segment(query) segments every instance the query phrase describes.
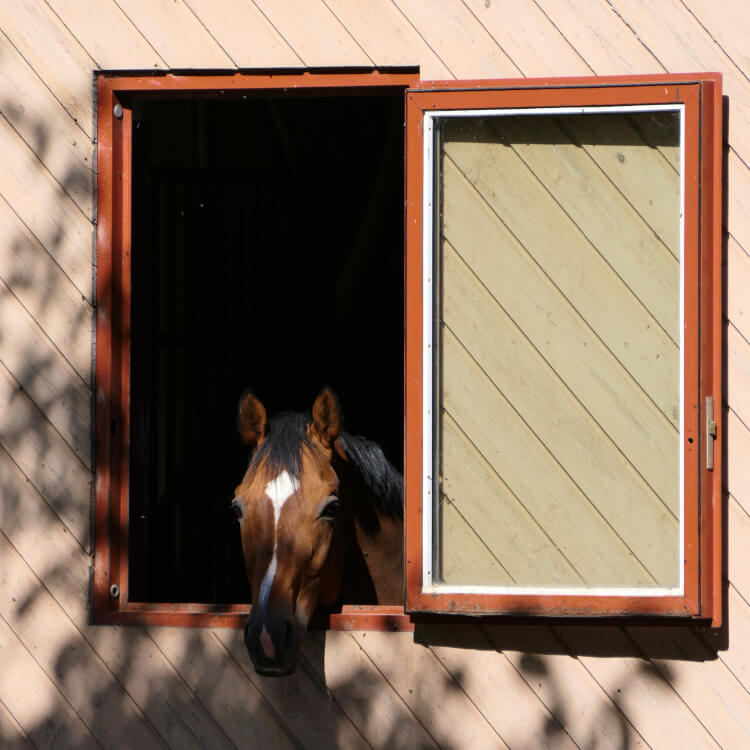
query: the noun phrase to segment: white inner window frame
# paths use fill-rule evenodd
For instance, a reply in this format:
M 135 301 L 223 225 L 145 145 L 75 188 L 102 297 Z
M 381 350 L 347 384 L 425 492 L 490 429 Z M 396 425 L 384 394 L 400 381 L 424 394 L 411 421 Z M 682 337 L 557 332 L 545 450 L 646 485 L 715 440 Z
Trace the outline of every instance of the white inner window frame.
M 685 596 L 684 546 L 685 542 L 685 400 L 684 396 L 685 366 L 685 105 L 681 104 L 650 105 L 444 110 L 424 112 L 423 128 L 422 285 L 422 412 L 423 416 L 422 465 L 422 590 L 426 593 L 487 594 L 504 595 L 565 595 L 650 597 Z M 435 145 L 435 120 L 451 118 L 587 114 L 603 114 L 661 112 L 679 112 L 680 175 L 679 232 L 680 267 L 679 278 L 680 336 L 679 399 L 680 414 L 679 443 L 679 546 L 678 553 L 679 587 L 584 587 L 462 585 L 434 582 L 432 572 L 434 556 L 434 499 L 437 495 L 437 483 L 434 471 L 436 421 L 434 417 L 435 395 L 433 391 L 436 324 L 434 317 L 434 276 L 436 248 L 440 239 L 436 230 L 434 206 L 436 192 Z

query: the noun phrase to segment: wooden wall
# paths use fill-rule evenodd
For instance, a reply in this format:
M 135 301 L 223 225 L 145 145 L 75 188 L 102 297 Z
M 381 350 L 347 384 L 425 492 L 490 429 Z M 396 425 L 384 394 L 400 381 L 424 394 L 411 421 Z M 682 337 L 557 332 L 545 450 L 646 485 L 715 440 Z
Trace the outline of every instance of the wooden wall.
M 463 118 L 444 122 L 441 167 L 441 270 L 443 295 L 440 337 L 443 440 L 442 444 L 443 578 L 452 583 L 499 583 L 533 586 L 679 586 L 680 273 L 679 262 L 680 199 L 678 118 L 672 113 L 636 115 L 528 116 L 495 118 Z M 666 138 L 646 132 L 654 124 L 664 127 Z
M 750 450 L 750 180 L 750 21 L 740 0 L 660 0 L 368 0 L 4 0 L 0 5 L 0 618 L 0 747 L 447 747 L 573 748 L 744 747 L 750 743 L 750 482 L 746 458 Z M 494 626 L 419 627 L 416 634 L 330 633 L 310 636 L 296 676 L 269 682 L 254 676 L 237 631 L 91 627 L 88 623 L 91 473 L 91 358 L 93 307 L 93 72 L 99 68 L 208 68 L 419 64 L 423 79 L 721 71 L 729 100 L 726 205 L 726 395 L 721 424 L 727 445 L 726 500 L 728 547 L 726 628 L 718 635 L 688 629 Z

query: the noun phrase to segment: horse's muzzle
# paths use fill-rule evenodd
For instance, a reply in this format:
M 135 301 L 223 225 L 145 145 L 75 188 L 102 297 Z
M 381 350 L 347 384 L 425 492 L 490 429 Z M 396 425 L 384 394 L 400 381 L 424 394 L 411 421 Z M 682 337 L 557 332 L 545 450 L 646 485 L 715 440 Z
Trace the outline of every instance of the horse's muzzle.
M 266 676 L 282 676 L 290 674 L 294 671 L 300 644 L 294 623 L 288 618 L 269 618 L 266 622 L 260 617 L 253 617 L 252 612 L 244 628 L 244 639 L 248 653 L 257 673 Z

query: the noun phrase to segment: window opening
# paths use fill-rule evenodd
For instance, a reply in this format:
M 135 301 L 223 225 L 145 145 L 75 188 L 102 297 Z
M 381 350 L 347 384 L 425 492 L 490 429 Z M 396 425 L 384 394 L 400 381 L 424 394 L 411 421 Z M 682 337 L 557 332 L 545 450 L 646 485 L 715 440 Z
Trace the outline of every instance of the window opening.
M 308 411 L 322 384 L 329 384 L 340 397 L 347 430 L 377 441 L 397 468 L 403 468 L 403 92 L 392 89 L 388 95 L 239 96 L 231 98 L 133 98 L 133 205 L 129 579 L 130 602 L 242 603 L 250 598 L 231 499 L 248 463 L 248 450 L 240 441 L 235 427 L 238 399 L 248 386 L 261 396 L 271 415 L 285 409 Z

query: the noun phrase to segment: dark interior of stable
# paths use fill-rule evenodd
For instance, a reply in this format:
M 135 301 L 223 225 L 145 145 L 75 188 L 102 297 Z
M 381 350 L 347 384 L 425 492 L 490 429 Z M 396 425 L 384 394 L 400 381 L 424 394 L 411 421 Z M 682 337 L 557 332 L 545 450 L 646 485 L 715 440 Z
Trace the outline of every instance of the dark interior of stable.
M 308 411 L 322 384 L 329 384 L 339 395 L 347 431 L 379 441 L 390 461 L 402 469 L 403 440 L 403 90 L 329 95 L 147 99 L 133 102 L 133 203 L 129 579 L 130 601 L 234 603 L 249 601 L 237 526 L 229 504 L 250 458 L 236 431 L 237 404 L 242 393 L 251 387 L 272 414 L 288 409 Z

